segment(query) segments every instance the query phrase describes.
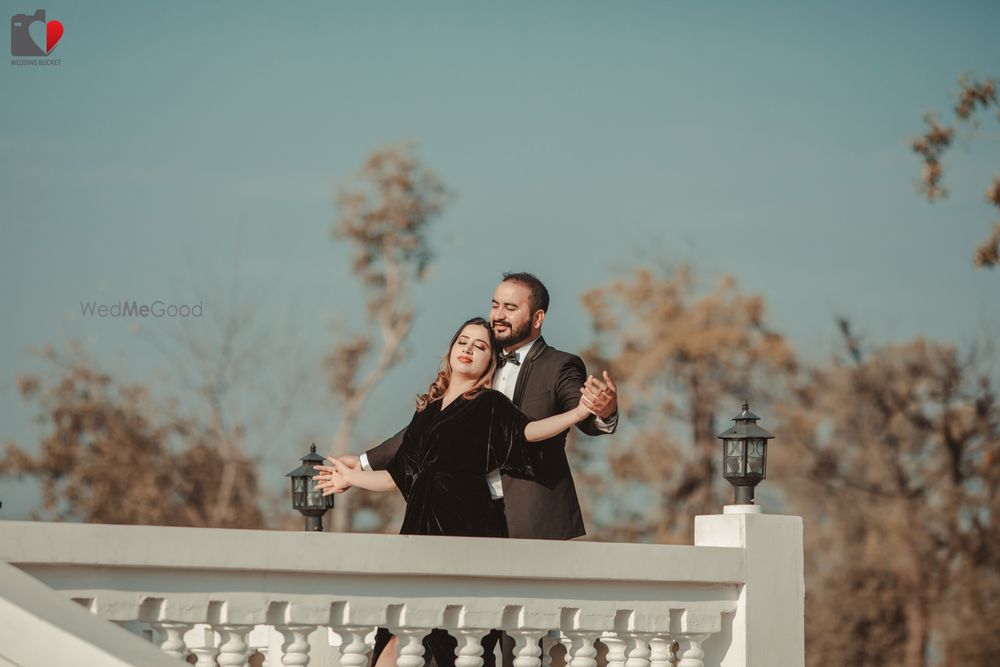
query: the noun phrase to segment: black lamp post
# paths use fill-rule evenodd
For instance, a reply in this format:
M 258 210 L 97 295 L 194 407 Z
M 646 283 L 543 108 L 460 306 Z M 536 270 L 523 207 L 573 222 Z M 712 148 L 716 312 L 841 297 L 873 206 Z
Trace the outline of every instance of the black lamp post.
M 316 444 L 311 444 L 310 453 L 301 459 L 303 464 L 285 476 L 291 477 L 292 499 L 293 509 L 298 510 L 305 518 L 305 531 L 323 532 L 322 518 L 325 513 L 334 506 L 334 495 L 324 496 L 321 490 L 317 489 L 313 476 L 318 474 L 313 466 L 323 463 L 324 459 L 316 453 Z
M 723 475 L 735 488 L 735 504 L 740 505 L 754 505 L 754 487 L 766 477 L 766 463 L 767 441 L 775 436 L 757 425 L 758 416 L 749 411 L 748 403 L 744 401 L 741 407 L 741 413 L 734 418 L 735 424 L 717 437 L 723 440 Z

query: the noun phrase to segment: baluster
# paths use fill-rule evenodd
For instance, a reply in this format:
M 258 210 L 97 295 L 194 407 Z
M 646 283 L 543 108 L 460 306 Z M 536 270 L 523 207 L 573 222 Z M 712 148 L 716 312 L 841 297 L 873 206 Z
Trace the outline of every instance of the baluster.
M 595 638 L 593 634 L 576 632 L 566 633 L 570 642 L 570 646 L 569 659 L 566 664 L 570 667 L 596 667 L 597 663 L 596 659 L 597 651 L 594 645 Z
M 340 655 L 340 661 L 341 667 L 364 667 L 368 662 L 368 655 L 369 647 L 365 640 L 367 634 L 372 631 L 370 627 L 354 626 L 336 627 L 333 631 L 341 636 Z
M 571 655 L 572 639 L 564 633 L 560 633 L 559 642 L 563 647 L 565 651 L 563 661 L 565 666 L 569 667 L 570 663 Z
M 680 645 L 678 653 L 679 661 L 676 667 L 704 667 L 703 659 L 705 655 L 701 647 L 708 635 L 704 634 L 685 634 L 680 636 Z
M 514 658 L 513 663 L 514 667 L 540 667 L 542 663 L 541 655 L 542 651 L 539 645 L 539 641 L 536 633 L 528 631 L 515 631 L 506 632 L 514 639 L 515 644 L 514 649 Z M 551 664 L 551 656 L 549 660 Z
M 310 659 L 309 654 L 310 646 L 308 642 L 308 636 L 316 626 L 306 625 L 276 625 L 276 629 L 283 637 L 281 664 L 287 667 L 308 665 Z
M 600 641 L 608 648 L 606 656 L 608 667 L 624 667 L 626 656 L 626 642 L 620 638 L 616 633 L 610 632 L 606 632 L 601 636 Z
M 398 648 L 397 667 L 423 667 L 424 662 L 423 658 L 424 650 L 422 640 L 430 631 L 426 629 L 401 629 L 394 632 L 398 639 Z
M 457 641 L 457 645 L 455 650 L 456 656 L 455 667 L 482 667 L 484 662 L 483 657 L 483 648 L 481 642 L 481 638 L 483 634 L 482 630 L 471 628 L 465 628 L 457 630 L 450 631 L 458 634 Z
M 217 667 L 216 657 L 219 653 L 218 649 L 214 647 L 197 647 L 191 649 L 192 653 L 196 656 L 197 660 L 194 667 Z
M 672 640 L 662 636 L 656 636 L 649 640 L 650 652 L 650 667 L 673 667 L 673 659 L 671 652 Z
M 168 655 L 183 659 L 187 658 L 187 651 L 184 639 L 185 632 L 192 627 L 192 624 L 172 622 L 152 622 L 150 625 L 157 630 L 162 638 L 159 644 L 162 651 Z
M 248 646 L 246 637 L 253 627 L 250 625 L 224 624 L 216 627 L 222 638 L 223 642 L 219 648 L 218 663 L 219 667 L 244 667 L 247 661 Z
M 644 634 L 630 634 L 626 640 L 626 656 L 625 667 L 650 667 L 650 655 L 649 636 Z

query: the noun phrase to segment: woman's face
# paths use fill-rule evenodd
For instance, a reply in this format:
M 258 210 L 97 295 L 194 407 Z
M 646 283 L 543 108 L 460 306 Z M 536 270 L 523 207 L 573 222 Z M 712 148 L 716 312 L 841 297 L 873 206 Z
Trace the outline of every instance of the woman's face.
M 453 374 L 459 375 L 477 380 L 483 376 L 490 364 L 492 355 L 489 334 L 482 325 L 472 324 L 466 326 L 459 335 L 450 352 L 450 362 Z

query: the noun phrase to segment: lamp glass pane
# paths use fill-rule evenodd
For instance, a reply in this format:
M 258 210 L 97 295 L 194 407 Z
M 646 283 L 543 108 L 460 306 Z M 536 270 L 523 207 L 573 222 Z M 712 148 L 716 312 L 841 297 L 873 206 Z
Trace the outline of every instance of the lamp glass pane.
M 733 456 L 737 457 L 741 456 L 741 440 L 731 439 L 726 440 L 726 456 Z
M 305 489 L 304 484 L 305 480 L 301 477 L 293 477 L 292 480 L 293 488 L 293 492 L 304 492 Z
M 749 442 L 748 463 L 748 469 L 751 474 L 763 475 L 764 461 L 764 457 L 766 444 L 763 439 L 755 439 Z
M 738 475 L 742 473 L 741 466 L 741 459 L 737 457 L 726 457 L 725 461 L 726 463 L 726 473 L 733 475 Z

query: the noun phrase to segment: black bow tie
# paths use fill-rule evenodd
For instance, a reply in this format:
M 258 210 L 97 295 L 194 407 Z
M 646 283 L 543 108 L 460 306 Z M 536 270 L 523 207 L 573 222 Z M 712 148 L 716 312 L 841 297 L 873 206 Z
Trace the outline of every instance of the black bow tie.
M 519 366 L 521 362 L 519 360 L 516 351 L 512 351 L 508 353 L 501 352 L 499 359 L 499 366 L 502 367 L 508 362 Z

